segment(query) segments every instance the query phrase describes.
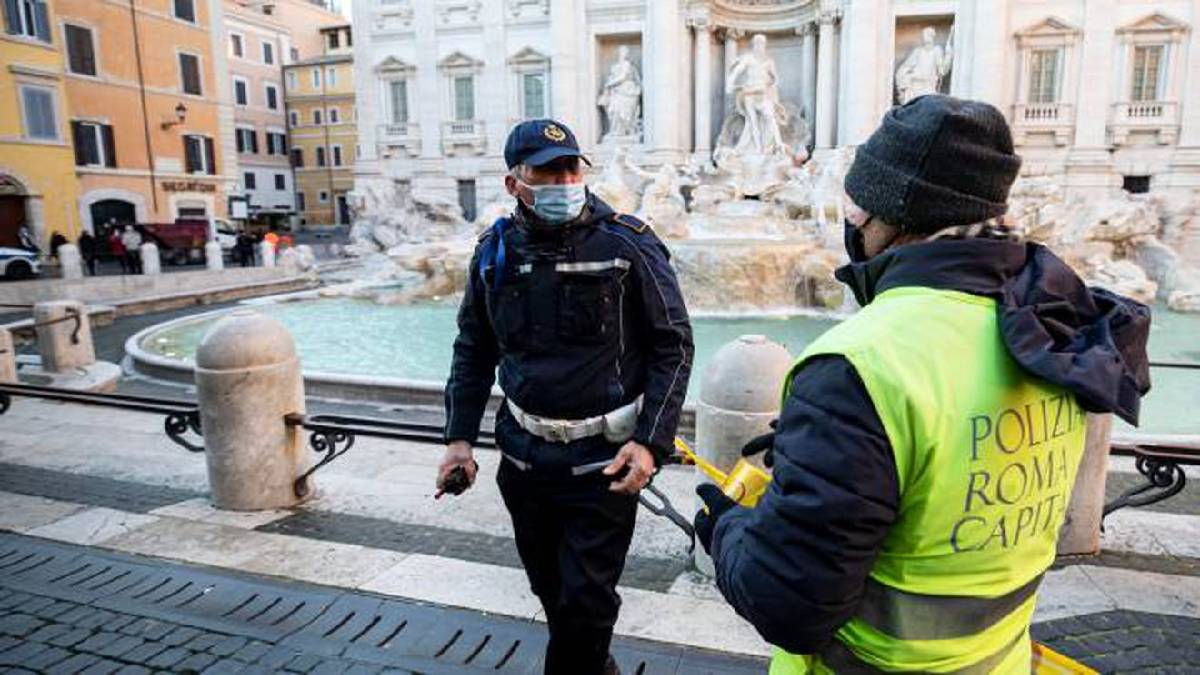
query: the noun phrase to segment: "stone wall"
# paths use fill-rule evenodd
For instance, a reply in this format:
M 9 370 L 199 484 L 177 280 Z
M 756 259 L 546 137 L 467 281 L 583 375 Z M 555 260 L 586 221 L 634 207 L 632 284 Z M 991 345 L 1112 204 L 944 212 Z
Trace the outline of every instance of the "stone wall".
M 202 270 L 171 273 L 150 276 L 136 275 L 89 277 L 75 280 L 41 279 L 0 284 L 0 304 L 24 304 L 54 300 L 70 299 L 90 304 L 110 304 L 114 305 L 166 296 L 193 295 L 216 292 L 238 287 L 283 282 L 298 275 L 296 271 L 285 267 L 269 268 L 234 268 L 216 271 Z

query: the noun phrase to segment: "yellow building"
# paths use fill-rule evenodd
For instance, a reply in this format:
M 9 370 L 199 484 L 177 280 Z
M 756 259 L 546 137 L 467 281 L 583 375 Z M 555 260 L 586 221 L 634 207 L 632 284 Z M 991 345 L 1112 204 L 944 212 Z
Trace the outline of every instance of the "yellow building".
M 78 194 L 64 86 L 64 65 L 61 34 L 54 29 L 59 20 L 54 8 L 44 0 L 22 0 L 4 3 L 4 30 L 0 32 L 0 113 L 0 246 L 18 246 L 23 226 L 42 251 L 48 251 L 48 239 L 57 231 L 73 242 L 81 229 L 75 206 Z
M 355 95 L 351 26 L 342 25 L 321 29 L 325 48 L 324 55 L 299 61 L 285 67 L 285 93 L 292 160 L 296 183 L 296 201 L 302 225 L 314 227 L 348 224 L 350 220 L 347 195 L 354 187 L 353 167 L 357 154 Z
M 53 26 L 56 38 L 64 43 L 65 77 L 75 164 L 80 186 L 77 219 L 94 232 L 113 222 L 171 222 L 178 218 L 201 218 L 226 215 L 226 196 L 237 179 L 224 49 L 213 49 L 223 44 L 221 0 L 55 0 L 58 17 Z

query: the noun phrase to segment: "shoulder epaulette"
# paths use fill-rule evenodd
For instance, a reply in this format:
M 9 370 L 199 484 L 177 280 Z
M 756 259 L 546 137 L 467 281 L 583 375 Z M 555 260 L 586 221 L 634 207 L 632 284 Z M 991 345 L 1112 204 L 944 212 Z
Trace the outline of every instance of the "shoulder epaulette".
M 613 216 L 612 220 L 632 230 L 637 234 L 641 234 L 647 231 L 649 226 L 634 216 L 627 214 L 617 214 Z

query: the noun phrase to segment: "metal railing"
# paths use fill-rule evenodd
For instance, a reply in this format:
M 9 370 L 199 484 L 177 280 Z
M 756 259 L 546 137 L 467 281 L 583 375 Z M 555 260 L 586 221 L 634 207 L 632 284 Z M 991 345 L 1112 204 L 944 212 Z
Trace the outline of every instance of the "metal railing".
M 1069 104 L 1054 102 L 1048 103 L 1029 103 L 1019 104 L 1015 106 L 1014 120 L 1019 124 L 1023 124 L 1035 126 L 1044 125 L 1068 125 L 1074 123 L 1073 106 Z
M 1171 101 L 1137 101 L 1133 102 L 1119 102 L 1114 104 L 1114 122 L 1119 124 L 1144 125 L 1175 124 L 1178 118 L 1178 103 Z

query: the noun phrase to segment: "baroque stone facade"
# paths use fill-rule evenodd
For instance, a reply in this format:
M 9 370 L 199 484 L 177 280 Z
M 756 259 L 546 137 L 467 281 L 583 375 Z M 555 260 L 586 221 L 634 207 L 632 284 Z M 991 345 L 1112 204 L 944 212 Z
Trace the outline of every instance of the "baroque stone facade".
M 396 181 L 461 203 L 469 219 L 501 193 L 503 141 L 510 126 L 525 117 L 552 116 L 569 123 L 600 166 L 619 145 L 641 167 L 712 160 L 728 120 L 742 112 L 736 65 L 755 51 L 755 36 L 764 35 L 776 90 L 768 103 L 801 122 L 808 153 L 861 144 L 882 114 L 906 93 L 934 90 L 992 102 L 1009 116 L 1027 176 L 1047 176 L 1068 194 L 1107 197 L 1124 189 L 1190 194 L 1200 187 L 1200 46 L 1194 29 L 1200 10 L 1193 0 L 1126 3 L 1115 0 L 697 0 L 364 0 L 354 3 L 361 158 L 356 167 L 358 181 Z

